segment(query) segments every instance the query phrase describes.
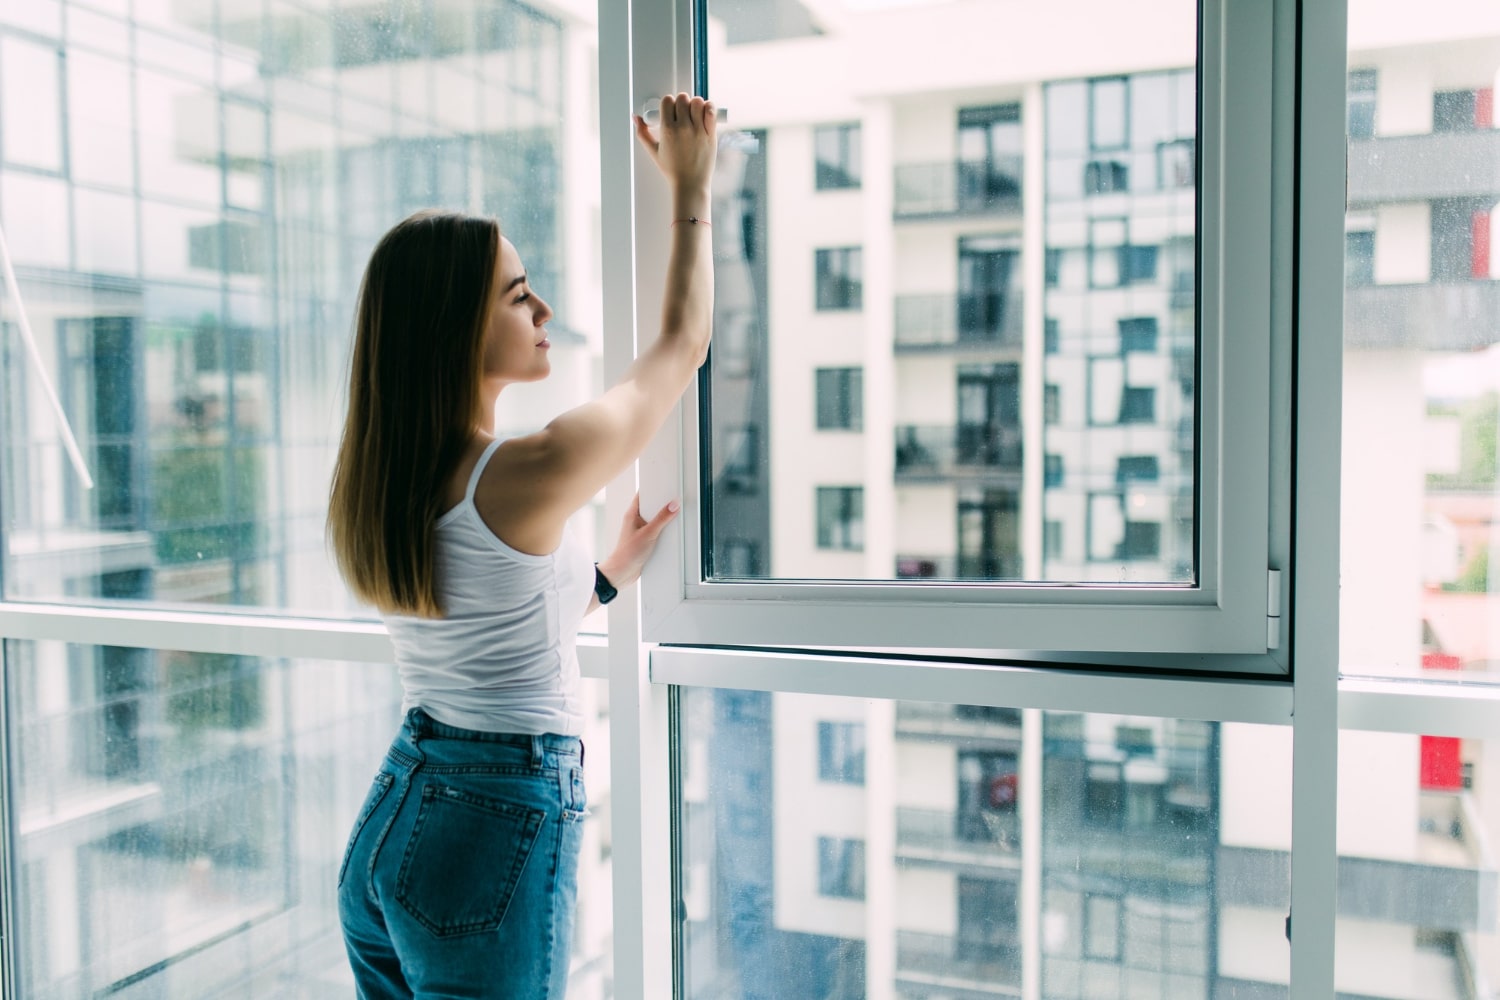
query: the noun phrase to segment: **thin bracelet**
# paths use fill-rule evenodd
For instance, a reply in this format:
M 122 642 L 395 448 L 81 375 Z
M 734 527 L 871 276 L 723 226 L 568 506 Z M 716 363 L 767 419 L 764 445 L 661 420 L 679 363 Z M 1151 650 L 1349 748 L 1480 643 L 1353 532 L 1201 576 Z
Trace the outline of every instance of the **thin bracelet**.
M 711 223 L 707 220 L 696 217 L 686 217 L 688 218 L 677 219 L 672 222 L 673 227 L 680 223 L 684 222 L 701 225 L 711 228 Z

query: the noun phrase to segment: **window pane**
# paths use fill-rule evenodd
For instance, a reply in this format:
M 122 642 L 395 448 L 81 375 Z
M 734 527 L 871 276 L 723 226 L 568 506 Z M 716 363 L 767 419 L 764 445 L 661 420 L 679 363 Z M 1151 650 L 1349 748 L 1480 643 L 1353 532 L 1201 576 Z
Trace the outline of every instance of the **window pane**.
M 1500 197 L 1500 132 L 1494 128 L 1493 94 L 1500 57 L 1500 28 L 1479 25 L 1454 3 L 1398 9 L 1370 0 L 1351 0 L 1349 9 L 1350 141 L 1345 270 L 1341 577 L 1342 669 L 1349 674 L 1397 675 L 1436 681 L 1493 682 L 1500 657 L 1500 575 L 1494 571 L 1500 552 L 1500 488 L 1497 484 L 1497 418 L 1500 402 L 1500 255 L 1493 250 L 1495 213 Z M 1417 46 L 1408 36 L 1419 29 L 1442 41 Z
M 0 140 L 6 161 L 11 164 L 59 172 L 63 168 L 62 135 L 61 65 L 57 49 L 40 45 L 8 35 L 0 36 L 0 127 Z
M 1341 995 L 1453 998 L 1477 995 L 1472 984 L 1490 982 L 1500 968 L 1500 930 L 1496 921 L 1496 860 L 1489 845 L 1496 827 L 1493 787 L 1485 778 L 1497 748 L 1491 741 L 1347 731 L 1339 734 L 1339 840 L 1336 987 Z
M 1285 995 L 1289 962 L 1284 923 L 1289 894 L 1291 730 L 1156 718 L 1029 712 L 999 708 L 686 688 L 675 725 L 683 746 L 677 808 L 682 840 L 684 998 L 938 998 L 1018 995 L 1027 968 L 1036 969 L 1043 998 L 1209 997 L 1219 995 Z M 829 782 L 825 770 L 832 733 L 862 732 L 866 784 Z M 1040 904 L 1029 910 L 1019 891 L 1026 869 L 1040 871 Z M 1039 813 L 1041 839 L 1026 841 L 1020 817 Z M 1029 760 L 1023 747 L 1033 737 L 1042 754 Z
M 754 131 L 725 146 L 716 183 L 716 334 L 704 420 L 705 573 L 722 579 L 721 548 L 756 546 L 761 578 L 1196 583 L 1196 403 L 1196 3 L 1177 2 L 1130 15 L 1129 31 L 1154 38 L 1150 61 L 1083 58 L 1079 46 L 1095 32 L 1113 53 L 1122 7 L 1102 1 L 1088 10 L 1040 4 L 1019 64 L 992 46 L 954 44 L 957 38 L 1011 38 L 1016 25 L 1005 5 L 849 4 L 836 19 L 819 19 L 740 0 L 705 0 L 714 30 L 705 62 L 716 102 L 754 108 Z M 765 485 L 752 505 L 719 480 L 730 427 L 760 426 Z M 871 520 L 858 551 L 828 544 L 829 509 L 807 501 L 820 490 L 853 486 L 863 490 Z M 869 397 L 857 423 L 841 417 L 830 371 L 857 368 L 882 398 Z M 1156 458 L 1158 477 L 1116 483 L 1117 459 L 1146 453 Z M 820 121 L 798 102 L 778 101 L 764 82 L 788 77 L 795 90 L 819 93 Z M 1100 359 L 1119 361 L 1106 407 L 1089 380 Z M 942 59 L 906 60 L 892 76 L 891 51 L 942 52 Z M 864 183 L 845 185 L 844 172 L 857 153 Z M 1078 544 L 1047 546 L 1046 524 Z M 1039 178 L 1040 190 L 1022 195 L 1022 176 Z M 1043 454 L 1067 466 L 1069 476 L 1054 475 Z M 858 433 L 808 435 L 808 426 Z M 894 462 L 873 461 L 887 447 Z
M 4 588 L 8 598 L 199 602 L 341 614 L 355 610 L 330 564 L 323 531 L 329 477 L 343 413 L 354 304 L 362 269 L 377 239 L 404 216 L 429 206 L 494 215 L 521 254 L 533 285 L 554 308 L 550 379 L 502 393 L 500 431 L 527 432 L 596 391 L 601 321 L 597 182 L 588 180 L 597 151 L 594 25 L 511 0 L 349 5 L 274 1 L 237 4 L 119 0 L 67 6 L 68 41 L 61 50 L 6 34 L 0 42 L 0 212 L 46 372 L 58 390 L 97 489 L 85 490 L 69 462 L 40 377 L 23 354 L 7 351 L 4 383 L 26 394 L 4 410 Z M 582 536 L 612 542 L 616 526 L 591 507 L 579 517 Z M 763 425 L 736 466 L 764 454 Z M 0 289 L 0 322 L 14 322 L 17 305 Z M 129 588 L 108 584 L 109 574 L 134 574 Z M 100 422 L 111 412 L 129 415 L 107 428 Z
M 354 987 L 338 924 L 336 891 L 347 838 L 400 720 L 401 690 L 394 666 L 282 660 L 41 642 L 10 642 L 5 647 L 16 835 L 19 995 L 63 999 L 136 990 L 163 997 L 254 996 L 352 997 Z M 609 971 L 608 827 L 591 818 L 585 828 L 572 998 L 604 1000 Z M 603 684 L 586 682 L 588 764 L 591 814 L 607 816 L 607 730 Z

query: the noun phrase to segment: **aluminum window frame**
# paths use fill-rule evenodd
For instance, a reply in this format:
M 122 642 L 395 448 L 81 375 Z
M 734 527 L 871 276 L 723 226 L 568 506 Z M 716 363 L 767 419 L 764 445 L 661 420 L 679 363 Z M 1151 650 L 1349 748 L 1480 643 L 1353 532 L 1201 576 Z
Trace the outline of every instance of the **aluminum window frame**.
M 1273 6 L 1251 0 L 1202 0 L 1198 62 L 1200 79 L 1199 297 L 1202 334 L 1198 362 L 1197 585 L 1104 586 L 1078 583 L 920 584 L 893 581 L 774 580 L 721 582 L 704 579 L 701 399 L 691 391 L 640 464 L 643 505 L 681 496 L 684 514 L 663 534 L 659 551 L 642 580 L 645 640 L 677 644 L 836 646 L 859 634 L 868 648 L 942 648 L 1001 651 L 1013 658 L 1035 651 L 1116 652 L 1195 657 L 1195 667 L 1230 670 L 1286 677 L 1290 668 L 1284 651 L 1270 649 L 1266 619 L 1268 570 L 1286 564 L 1290 521 L 1291 469 L 1271 455 L 1271 443 L 1291 434 L 1289 409 L 1276 407 L 1275 358 L 1290 350 L 1292 325 L 1289 269 L 1272 265 L 1292 243 L 1290 158 L 1273 166 L 1272 151 L 1292 143 L 1295 36 L 1274 41 Z M 692 51 L 694 17 L 702 0 L 634 0 L 634 10 L 660 4 L 660 38 L 637 32 L 630 41 L 637 73 L 627 84 L 635 106 L 707 73 Z M 649 290 L 659 272 L 646 274 L 646 262 L 665 259 L 667 242 L 661 227 L 645 226 L 635 236 L 637 280 Z M 658 203 L 660 182 L 637 167 L 636 205 L 647 220 Z M 606 312 L 634 315 L 642 330 L 651 330 L 657 319 L 606 298 Z M 885 182 L 867 175 L 865 197 L 877 197 Z

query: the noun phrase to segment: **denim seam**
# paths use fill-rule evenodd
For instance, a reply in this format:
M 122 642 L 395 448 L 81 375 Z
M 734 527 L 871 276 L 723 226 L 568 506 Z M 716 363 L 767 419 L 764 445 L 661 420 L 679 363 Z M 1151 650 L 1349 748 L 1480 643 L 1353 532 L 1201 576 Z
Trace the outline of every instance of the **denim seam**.
M 366 874 L 366 896 L 372 904 L 379 905 L 375 884 L 375 871 L 377 860 L 400 813 L 411 786 L 412 772 L 408 771 L 400 777 L 401 790 L 388 818 L 371 849 Z
M 368 822 L 385 798 L 394 782 L 393 776 L 384 772 L 378 772 L 372 783 L 381 787 L 379 793 L 372 796 L 367 792 L 367 801 L 357 818 L 338 872 L 336 887 L 341 888 L 358 842 Z

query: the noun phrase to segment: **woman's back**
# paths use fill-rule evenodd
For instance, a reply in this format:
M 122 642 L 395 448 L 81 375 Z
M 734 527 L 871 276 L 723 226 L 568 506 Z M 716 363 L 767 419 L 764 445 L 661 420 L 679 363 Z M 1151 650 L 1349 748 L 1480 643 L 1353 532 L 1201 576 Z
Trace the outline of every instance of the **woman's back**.
M 576 628 L 593 594 L 594 568 L 582 544 L 568 531 L 554 551 L 543 556 L 520 552 L 496 536 L 473 503 L 476 485 L 498 446 L 499 440 L 489 443 L 470 473 L 462 499 L 435 524 L 436 585 L 446 615 L 441 619 L 385 614 L 405 692 L 403 711 L 420 706 L 441 723 L 484 731 L 577 735 L 583 730 L 575 642 Z

